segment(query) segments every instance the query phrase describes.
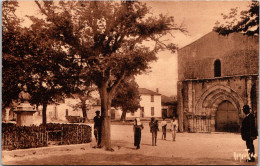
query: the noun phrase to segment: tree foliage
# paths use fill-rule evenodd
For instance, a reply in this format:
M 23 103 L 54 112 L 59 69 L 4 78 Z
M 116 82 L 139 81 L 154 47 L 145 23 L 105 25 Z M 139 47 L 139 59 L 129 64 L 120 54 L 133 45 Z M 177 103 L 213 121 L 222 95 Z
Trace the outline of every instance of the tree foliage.
M 148 7 L 143 3 L 135 1 L 61 1 L 57 2 L 49 1 L 35 1 L 41 12 L 46 17 L 41 22 L 44 26 L 48 27 L 52 41 L 61 44 L 67 53 L 67 58 L 71 60 L 71 65 L 78 65 L 76 69 L 79 69 L 79 78 L 87 75 L 98 88 L 101 100 L 101 114 L 104 118 L 103 125 L 102 142 L 100 143 L 110 150 L 111 145 L 110 136 L 110 119 L 109 110 L 111 106 L 111 102 L 120 83 L 127 77 L 139 74 L 149 69 L 149 64 L 157 59 L 156 55 L 160 50 L 169 49 L 173 51 L 177 48 L 175 44 L 163 42 L 163 37 L 175 30 L 184 32 L 185 30 L 174 23 L 174 18 L 162 15 L 157 17 L 153 16 Z M 31 17 L 32 21 L 38 18 Z
M 18 1 L 3 1 L 2 4 L 2 108 L 4 109 L 6 107 L 11 106 L 14 100 L 18 99 L 18 95 L 20 91 L 19 85 L 17 86 L 20 82 L 20 76 L 26 72 L 23 68 L 23 62 L 20 57 L 24 55 L 24 50 L 22 45 L 26 42 L 23 40 L 27 38 L 24 35 L 21 27 L 20 26 L 22 20 L 18 18 L 15 14 L 16 9 L 18 6 Z M 20 56 L 14 56 L 18 54 Z
M 62 47 L 61 43 L 57 42 L 54 42 L 50 36 L 52 31 L 41 20 L 34 17 L 30 17 L 33 23 L 30 27 L 20 27 L 21 20 L 16 17 L 14 12 L 19 3 L 13 1 L 5 1 L 3 4 L 3 68 L 2 66 L 3 74 L 3 106 L 9 106 L 12 101 L 18 98 L 18 94 L 22 90 L 20 85 L 27 84 L 28 90 L 32 97 L 30 101 L 32 104 L 43 105 L 43 124 L 46 124 L 46 114 L 47 104 L 55 102 L 57 98 L 61 98 L 75 89 L 75 77 L 77 77 L 78 69 L 78 65 L 72 65 L 75 63 L 71 63 L 72 59 L 67 58 L 67 52 Z
M 237 8 L 231 9 L 229 15 L 227 15 L 221 14 L 223 15 L 223 19 L 226 20 L 226 24 L 225 25 L 223 24 L 219 25 L 219 22 L 217 22 L 215 28 L 214 26 L 214 31 L 215 31 L 222 35 L 227 35 L 234 32 L 240 32 L 250 36 L 253 35 L 258 35 L 259 33 L 259 2 L 257 1 L 253 1 L 250 6 L 248 11 L 241 11 L 240 16 L 240 20 L 239 20 L 236 18 L 238 14 L 237 13 Z
M 74 107 L 73 108 L 73 110 L 76 110 L 81 109 L 82 111 L 83 119 L 85 123 L 88 119 L 87 112 L 92 106 L 96 104 L 97 100 L 98 99 L 93 96 L 93 92 L 95 92 L 97 90 L 96 87 L 92 86 L 93 85 L 90 85 L 86 86 L 77 86 L 80 87 L 75 92 L 75 94 L 71 96 L 76 96 L 73 98 L 77 98 L 81 101 L 78 103 L 70 106 Z
M 135 80 L 133 76 L 122 81 L 119 86 L 116 92 L 116 94 L 113 100 L 112 101 L 112 106 L 118 108 L 116 107 L 120 107 L 122 110 L 121 120 L 123 120 L 124 121 L 126 117 L 126 113 L 129 112 L 134 112 L 138 110 L 139 107 L 140 109 L 140 100 L 141 100 L 138 89 L 139 87 Z

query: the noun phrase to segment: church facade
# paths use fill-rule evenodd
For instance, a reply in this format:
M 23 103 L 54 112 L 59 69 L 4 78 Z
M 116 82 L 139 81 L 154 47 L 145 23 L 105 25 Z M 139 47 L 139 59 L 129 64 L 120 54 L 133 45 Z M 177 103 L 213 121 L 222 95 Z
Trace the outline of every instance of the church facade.
M 194 42 L 178 50 L 178 85 L 177 89 L 179 128 L 180 131 L 197 132 L 213 132 L 218 131 L 223 132 L 239 132 L 244 115 L 242 109 L 245 104 L 249 105 L 253 114 L 258 118 L 258 85 L 259 73 L 258 69 L 259 53 L 259 38 L 254 36 L 250 37 L 239 33 L 233 33 L 227 36 L 222 36 L 214 32 L 210 32 Z

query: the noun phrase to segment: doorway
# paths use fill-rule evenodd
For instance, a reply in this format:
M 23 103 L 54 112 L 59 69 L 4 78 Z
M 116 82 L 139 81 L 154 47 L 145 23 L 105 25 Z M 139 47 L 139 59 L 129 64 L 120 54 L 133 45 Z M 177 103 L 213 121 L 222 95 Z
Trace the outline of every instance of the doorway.
M 216 131 L 225 132 L 238 132 L 239 130 L 239 121 L 238 110 L 234 107 L 232 103 L 228 101 L 222 101 L 224 102 L 220 103 L 217 109 L 216 114 Z

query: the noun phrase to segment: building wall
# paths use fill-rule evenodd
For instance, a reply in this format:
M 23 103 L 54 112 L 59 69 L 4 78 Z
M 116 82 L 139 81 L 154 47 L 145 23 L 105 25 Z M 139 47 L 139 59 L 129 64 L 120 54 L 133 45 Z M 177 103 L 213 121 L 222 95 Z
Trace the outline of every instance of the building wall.
M 236 33 L 231 34 L 227 36 L 221 36 L 214 32 L 210 32 L 210 33 L 206 35 L 194 42 L 189 45 L 178 50 L 178 76 L 179 80 L 193 79 L 214 78 L 214 63 L 217 58 L 221 61 L 221 76 L 245 75 L 246 74 L 254 74 L 258 73 L 258 63 L 259 47 L 258 43 L 259 41 L 258 37 L 248 37 L 244 35 Z
M 141 96 L 140 106 L 143 107 L 144 107 L 144 118 L 156 117 L 160 117 L 162 116 L 161 109 L 162 111 L 161 100 L 161 95 L 154 95 L 154 102 L 151 102 L 151 95 L 145 94 L 140 94 Z M 128 113 L 126 114 L 126 118 L 131 119 L 136 117 L 140 117 L 141 116 L 140 107 L 136 112 L 132 113 Z M 154 107 L 154 114 L 152 117 L 151 112 L 151 107 Z
M 238 116 L 238 123 L 240 126 L 244 115 L 241 110 L 244 104 L 248 104 L 252 108 L 252 112 L 257 116 L 258 108 L 258 66 L 259 46 L 257 37 L 248 37 L 241 34 L 235 33 L 228 36 L 221 36 L 214 32 L 211 32 L 189 45 L 179 50 L 178 51 L 178 91 L 177 89 L 178 97 L 179 131 L 202 132 L 211 132 L 216 130 L 216 114 L 219 107 L 223 102 L 228 101 L 236 109 Z M 214 77 L 214 63 L 217 59 L 221 61 L 221 77 Z
M 73 107 L 75 105 L 79 103 L 80 101 L 79 99 L 67 98 L 66 100 L 65 98 L 65 103 L 61 103 L 57 105 L 53 104 L 49 104 L 47 107 L 46 113 L 47 115 L 47 122 L 58 122 L 56 121 L 63 122 L 67 122 L 66 115 L 66 110 L 68 110 L 68 115 L 71 116 L 78 116 L 83 117 L 83 114 L 81 109 L 74 110 Z M 93 120 L 96 113 L 95 113 L 98 109 L 101 113 L 101 106 L 99 105 L 92 105 L 88 108 L 87 112 L 87 116 L 89 120 Z M 119 109 L 112 108 L 110 109 L 115 111 L 115 119 L 120 119 L 121 113 L 122 111 Z M 39 119 L 37 123 L 41 123 L 41 118 L 38 118 L 42 116 L 41 114 L 42 106 L 40 106 L 39 109 L 39 113 L 35 113 L 35 115 L 34 115 L 37 122 L 37 119 Z
M 216 112 L 219 105 L 224 101 L 229 101 L 237 109 L 239 118 L 239 125 L 241 125 L 242 120 L 244 117 L 242 110 L 243 105 L 248 104 L 252 108 L 252 112 L 257 116 L 258 108 L 258 96 L 252 96 L 252 92 L 256 90 L 258 95 L 258 75 L 252 75 L 250 76 L 240 76 L 227 78 L 209 79 L 207 80 L 203 79 L 182 81 L 181 83 L 183 88 L 188 89 L 182 93 L 184 95 L 179 94 L 180 98 L 183 102 L 182 104 L 183 124 L 183 130 L 193 132 L 214 132 L 215 130 Z M 255 86 L 255 89 L 252 88 Z

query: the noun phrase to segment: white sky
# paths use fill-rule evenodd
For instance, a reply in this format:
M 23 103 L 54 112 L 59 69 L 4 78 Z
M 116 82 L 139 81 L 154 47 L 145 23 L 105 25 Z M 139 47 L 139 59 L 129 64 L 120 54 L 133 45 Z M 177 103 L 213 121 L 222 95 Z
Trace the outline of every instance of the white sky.
M 176 34 L 175 38 L 172 38 L 172 41 L 177 44 L 180 48 L 192 42 L 213 30 L 216 21 L 221 21 L 222 19 L 221 13 L 228 14 L 231 8 L 238 7 L 238 10 L 243 10 L 247 9 L 250 2 L 248 1 L 149 1 L 151 2 L 146 2 L 148 6 L 151 6 L 152 13 L 156 14 L 160 13 L 165 14 L 170 16 L 174 16 L 175 20 L 178 25 L 184 24 L 188 31 L 188 35 L 186 35 L 179 33 Z M 177 57 L 177 53 L 172 54 L 170 51 L 165 51 L 158 54 L 158 60 L 151 64 L 151 71 L 147 74 L 140 75 L 135 78 L 137 82 L 141 88 L 146 88 L 155 91 L 158 87 L 160 93 L 169 96 L 177 94 L 177 82 L 178 78 L 177 74 L 178 72 Z M 21 16 L 30 15 L 37 15 L 38 13 L 35 5 L 33 1 L 20 1 L 20 8 L 17 12 L 17 15 Z
M 170 16 L 174 16 L 175 20 L 178 25 L 184 24 L 188 31 L 188 35 L 180 34 L 176 34 L 175 38 L 171 40 L 176 43 L 180 48 L 198 39 L 204 35 L 212 31 L 216 21 L 220 21 L 221 23 L 222 18 L 221 13 L 228 14 L 231 8 L 238 7 L 238 10 L 243 10 L 248 9 L 249 1 L 164 1 L 158 2 L 146 2 L 152 9 L 153 13 L 161 13 L 166 14 Z M 169 51 L 165 51 L 158 54 L 159 60 L 150 65 L 152 66 L 150 74 L 144 74 L 136 77 L 136 80 L 140 87 L 149 89 L 155 91 L 158 87 L 161 94 L 169 96 L 173 95 L 177 95 L 178 66 L 177 61 L 177 53 L 173 54 Z

